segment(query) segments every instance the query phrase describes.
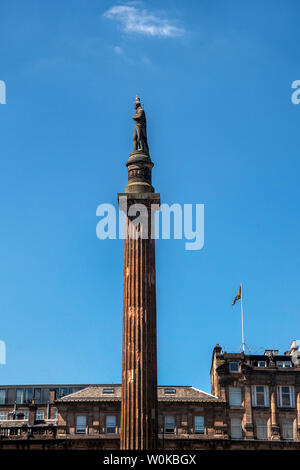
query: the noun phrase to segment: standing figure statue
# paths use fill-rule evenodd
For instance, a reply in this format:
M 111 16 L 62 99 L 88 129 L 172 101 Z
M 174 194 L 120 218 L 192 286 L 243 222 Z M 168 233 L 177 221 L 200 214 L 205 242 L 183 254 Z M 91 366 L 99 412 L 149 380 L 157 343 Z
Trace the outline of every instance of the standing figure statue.
M 134 107 L 136 111 L 133 118 L 135 125 L 135 129 L 133 137 L 134 148 L 134 152 L 139 150 L 145 152 L 143 153 L 149 154 L 149 150 L 147 140 L 146 118 L 145 113 L 141 105 L 140 98 L 136 97 L 136 100 L 134 104 Z

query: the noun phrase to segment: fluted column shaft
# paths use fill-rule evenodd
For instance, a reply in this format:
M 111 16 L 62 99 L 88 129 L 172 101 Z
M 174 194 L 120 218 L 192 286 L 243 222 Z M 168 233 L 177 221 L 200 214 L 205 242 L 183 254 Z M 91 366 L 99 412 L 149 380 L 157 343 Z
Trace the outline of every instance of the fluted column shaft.
M 157 355 L 156 322 L 156 293 L 155 270 L 155 240 L 151 238 L 151 201 L 141 198 L 138 202 L 146 205 L 149 216 L 147 229 L 144 224 L 134 225 L 126 214 L 125 221 L 124 273 L 123 311 L 123 341 L 122 364 L 122 395 L 121 418 L 121 449 L 155 449 L 157 445 Z M 128 199 L 128 207 L 136 201 Z M 143 239 L 143 235 L 148 235 Z

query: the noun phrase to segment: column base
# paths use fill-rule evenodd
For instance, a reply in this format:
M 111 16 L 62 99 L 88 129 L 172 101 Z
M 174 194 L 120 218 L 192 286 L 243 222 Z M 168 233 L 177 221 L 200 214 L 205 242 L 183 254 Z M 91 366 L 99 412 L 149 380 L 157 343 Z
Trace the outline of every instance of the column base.
M 245 439 L 248 440 L 253 440 L 254 438 L 254 428 L 253 424 L 245 424 Z
M 271 440 L 280 440 L 281 436 L 280 435 L 280 427 L 276 425 L 272 425 L 271 428 Z

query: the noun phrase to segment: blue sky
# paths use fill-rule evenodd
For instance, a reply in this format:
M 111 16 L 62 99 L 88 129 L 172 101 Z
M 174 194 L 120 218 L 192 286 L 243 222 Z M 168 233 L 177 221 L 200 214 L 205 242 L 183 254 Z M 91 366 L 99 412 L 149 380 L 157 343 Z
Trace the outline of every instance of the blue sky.
M 0 77 L 7 85 L 7 105 L 0 105 L 1 164 L 0 179 L 0 337 L 7 345 L 7 364 L 0 366 L 0 383 L 83 383 L 120 382 L 121 373 L 123 240 L 100 241 L 96 236 L 96 208 L 101 203 L 116 203 L 117 193 L 125 189 L 127 176 L 125 164 L 132 149 L 133 102 L 137 93 L 143 98 L 148 120 L 148 139 L 154 164 L 153 183 L 164 203 L 205 203 L 205 247 L 200 251 L 186 251 L 182 240 L 162 240 L 157 242 L 158 379 L 160 384 L 190 384 L 210 391 L 209 371 L 212 349 L 217 342 L 229 350 L 237 351 L 241 343 L 240 308 L 231 304 L 239 285 L 243 281 L 246 343 L 253 353 L 268 348 L 288 349 L 291 341 L 299 338 L 300 289 L 299 218 L 299 137 L 300 107 L 291 103 L 291 83 L 300 78 L 299 59 L 299 24 L 300 6 L 298 1 L 174 0 L 123 3 L 108 1 L 12 1 L 1 4 L 0 25 Z

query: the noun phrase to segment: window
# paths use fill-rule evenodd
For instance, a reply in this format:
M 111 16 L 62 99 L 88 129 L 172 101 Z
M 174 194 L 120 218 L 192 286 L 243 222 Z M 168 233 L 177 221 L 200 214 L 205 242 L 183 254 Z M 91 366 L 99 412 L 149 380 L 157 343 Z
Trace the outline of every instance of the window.
M 286 440 L 293 440 L 293 421 L 291 420 L 287 420 L 289 421 L 284 421 L 282 424 L 282 438 Z
M 269 391 L 268 386 L 254 385 L 256 386 L 252 386 L 252 406 L 255 407 L 269 407 Z
M 60 391 L 60 395 L 61 397 L 64 396 L 68 395 L 68 389 L 66 388 L 61 388 Z
M 38 410 L 36 411 L 36 415 L 35 417 L 36 421 L 43 421 L 44 419 L 44 410 Z
M 279 386 L 278 389 L 278 406 L 282 408 L 286 407 L 289 408 L 294 408 L 295 406 L 294 387 L 290 386 Z
M 265 361 L 251 361 L 251 365 L 254 367 L 267 367 L 267 362 Z
M 76 433 L 79 434 L 85 434 L 86 432 L 86 416 L 77 416 L 76 419 Z
M 3 421 L 8 420 L 8 412 L 6 411 L 0 411 L 0 421 Z
M 31 403 L 33 398 L 33 392 L 32 388 L 27 388 L 29 389 L 25 389 L 25 398 L 24 403 Z
M 114 393 L 114 389 L 112 388 L 106 388 L 104 389 L 103 390 L 103 394 L 112 394 Z
M 24 390 L 22 389 L 17 389 L 16 392 L 16 403 L 19 404 L 23 404 L 24 400 Z
M 27 410 L 17 410 L 16 417 L 17 420 L 28 420 L 29 415 L 29 411 Z
M 203 434 L 204 432 L 204 417 L 202 416 L 195 416 L 195 433 L 199 434 Z
M 256 422 L 256 433 L 257 439 L 262 440 L 267 440 L 268 438 L 268 423 L 266 419 L 257 419 Z
M 40 402 L 41 404 L 41 389 L 39 388 L 35 388 L 34 391 L 34 397 L 35 403 L 39 404 Z
M 109 434 L 115 434 L 116 430 L 116 416 L 106 416 L 106 433 Z
M 239 363 L 237 362 L 229 362 L 229 370 L 231 373 L 235 373 L 239 372 Z
M 58 417 L 58 411 L 59 410 L 55 409 L 54 408 L 53 419 L 57 419 Z
M 69 388 L 68 394 L 72 394 L 78 391 L 78 389 L 73 387 L 74 388 Z
M 230 406 L 241 406 L 241 388 L 237 387 L 229 387 L 229 402 Z
M 0 404 L 5 404 L 6 400 L 6 391 L 5 389 L 1 389 L 0 392 Z
M 173 416 L 166 416 L 165 419 L 165 433 L 173 434 L 174 433 L 175 425 L 175 417 Z
M 239 418 L 232 418 L 231 421 L 231 438 L 234 439 L 241 439 L 242 437 L 242 428 L 241 419 Z
M 292 367 L 292 362 L 290 361 L 277 361 L 276 364 L 277 367 L 290 368 Z
M 167 394 L 176 394 L 176 389 L 170 388 L 166 388 L 168 389 L 164 389 L 164 393 Z

